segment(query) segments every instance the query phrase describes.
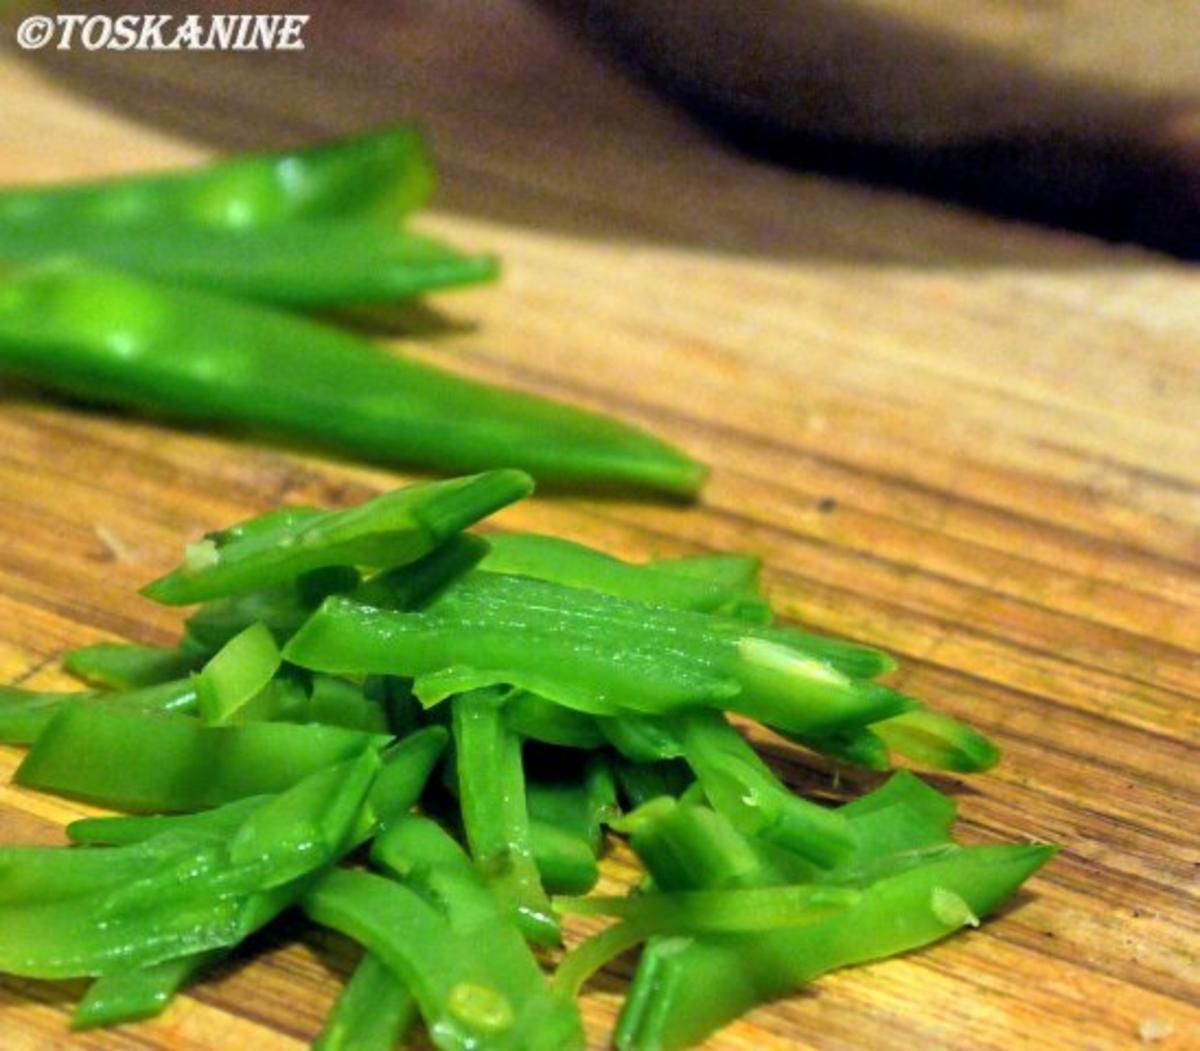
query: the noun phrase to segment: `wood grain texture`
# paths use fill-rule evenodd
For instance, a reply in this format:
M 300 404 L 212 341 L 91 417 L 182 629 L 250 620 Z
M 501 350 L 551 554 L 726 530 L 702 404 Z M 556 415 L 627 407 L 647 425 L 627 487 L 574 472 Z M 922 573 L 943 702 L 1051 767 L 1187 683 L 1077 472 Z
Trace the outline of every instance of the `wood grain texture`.
M 205 141 L 245 145 L 305 139 L 410 113 L 428 114 L 447 176 L 438 209 L 421 225 L 505 258 L 501 285 L 436 300 L 432 337 L 407 350 L 453 369 L 621 414 L 673 439 L 714 465 L 713 481 L 696 508 L 548 495 L 501 514 L 500 525 L 558 532 L 633 557 L 734 548 L 763 555 L 771 593 L 787 617 L 897 652 L 900 685 L 994 734 L 1006 760 L 988 777 L 936 779 L 960 801 L 965 839 L 1056 840 L 1064 852 L 996 922 L 918 954 L 831 977 L 726 1029 L 711 1048 L 1130 1048 L 1163 1030 L 1157 1048 L 1200 1047 L 1200 785 L 1196 751 L 1200 713 L 1200 374 L 1196 363 L 1200 276 L 1164 261 L 852 186 L 776 172 L 726 153 L 561 37 L 547 20 L 504 3 L 473 16 L 460 4 L 414 6 L 362 16 L 321 22 L 309 53 L 287 61 L 60 55 L 47 68 L 0 60 L 0 181 L 47 180 L 187 162 L 208 156 Z M 171 640 L 180 616 L 137 599 L 134 590 L 202 531 L 283 502 L 350 503 L 403 476 L 82 411 L 6 389 L 0 401 L 0 680 L 49 687 L 66 683 L 55 667 L 64 648 L 104 639 Z M 66 1019 L 80 986 L 0 979 L 0 1048 L 209 1049 L 304 1047 L 355 957 L 348 945 L 295 924 L 194 988 L 160 1020 L 106 1033 L 68 1035 Z M 87 809 L 10 786 L 17 750 L 0 750 L 0 841 L 62 842 L 61 825 Z M 821 799 L 843 799 L 868 786 L 766 739 L 761 744 L 788 780 Z M 632 964 L 624 961 L 593 985 L 584 1003 L 593 1046 L 604 1047 Z M 629 880 L 628 858 L 607 861 L 606 880 Z

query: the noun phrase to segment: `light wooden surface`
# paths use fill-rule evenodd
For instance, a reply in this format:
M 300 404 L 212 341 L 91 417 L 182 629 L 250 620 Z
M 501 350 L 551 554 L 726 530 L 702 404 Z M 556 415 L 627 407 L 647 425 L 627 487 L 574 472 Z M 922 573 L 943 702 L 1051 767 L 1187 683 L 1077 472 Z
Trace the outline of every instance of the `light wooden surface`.
M 413 351 L 450 367 L 624 415 L 672 438 L 715 466 L 699 507 L 547 496 L 503 514 L 503 525 L 555 531 L 632 556 L 734 548 L 764 556 L 771 593 L 786 616 L 897 652 L 903 687 L 993 733 L 1006 755 L 988 777 L 937 779 L 959 799 L 965 839 L 1052 839 L 1064 852 L 1000 919 L 926 952 L 829 978 L 732 1026 L 710 1041 L 713 1049 L 1200 1047 L 1200 790 L 1196 746 L 1200 707 L 1200 374 L 1197 367 L 1200 279 L 1194 270 L 1141 254 L 1015 226 L 880 192 L 776 171 L 726 153 L 614 75 L 601 71 L 540 19 L 499 3 L 442 34 L 431 11 L 324 24 L 324 46 L 295 61 L 176 66 L 148 57 L 56 56 L 49 73 L 10 57 L 0 62 L 0 182 L 46 180 L 186 162 L 209 155 L 204 144 L 294 141 L 415 112 L 429 117 L 446 173 L 444 192 L 424 226 L 504 257 L 501 285 L 437 300 L 438 332 Z M 64 648 L 104 639 L 172 640 L 180 619 L 133 594 L 202 531 L 286 501 L 349 502 L 402 477 L 84 412 L 10 391 L 0 399 L 0 679 L 47 687 L 66 684 L 54 667 Z M 64 1022 L 81 986 L 0 979 L 0 1048 L 300 1048 L 315 1032 L 354 954 L 345 944 L 296 926 L 182 997 L 161 1020 L 111 1032 L 70 1036 Z M 0 749 L 0 841 L 61 842 L 60 825 L 84 809 L 7 786 L 19 752 Z M 844 798 L 867 785 L 768 743 L 786 777 L 824 799 Z M 604 1047 L 631 964 L 626 961 L 595 985 L 584 1002 L 593 1046 Z

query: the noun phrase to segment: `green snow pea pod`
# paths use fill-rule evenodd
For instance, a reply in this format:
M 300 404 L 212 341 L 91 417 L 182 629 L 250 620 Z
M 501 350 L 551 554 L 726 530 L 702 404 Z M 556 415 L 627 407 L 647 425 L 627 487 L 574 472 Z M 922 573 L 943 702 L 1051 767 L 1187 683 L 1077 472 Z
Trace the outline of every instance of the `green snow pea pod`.
M 811 732 L 872 722 L 911 708 L 916 703 L 879 684 L 850 677 L 825 658 L 836 649 L 822 640 L 811 642 L 799 632 L 751 626 L 731 618 L 649 605 L 582 589 L 475 570 L 458 579 L 421 610 L 405 612 L 376 609 L 338 598 L 329 599 L 288 643 L 284 658 L 305 668 L 336 673 L 355 671 L 416 677 L 415 693 L 426 705 L 474 688 L 502 684 L 527 689 L 555 702 L 595 715 L 664 714 L 697 705 L 730 708 L 792 732 Z
M 13 265 L 37 263 L 49 259 L 79 260 L 198 291 L 292 308 L 315 309 L 345 305 L 392 303 L 429 292 L 492 279 L 499 271 L 494 257 L 464 255 L 437 240 L 398 229 L 353 220 L 334 223 L 286 222 L 242 229 L 197 225 L 164 225 L 160 223 L 74 223 L 68 226 L 48 226 L 0 220 L 0 260 Z
M 16 771 L 15 781 L 28 787 L 81 798 L 130 811 L 190 811 L 211 807 L 246 796 L 281 791 L 312 772 L 386 743 L 386 737 L 326 726 L 255 722 L 232 726 L 205 726 L 190 717 L 128 710 L 107 703 L 73 701 L 56 714 Z
M 530 826 L 520 738 L 506 726 L 503 714 L 504 690 L 482 690 L 455 697 L 451 703 L 451 723 L 455 752 L 455 773 L 463 825 L 473 858 L 517 916 L 527 936 L 542 944 L 556 944 L 560 936 L 557 922 L 541 884 L 530 841 Z
M 368 952 L 363 957 L 339 995 L 312 1047 L 314 1051 L 393 1051 L 397 1043 L 412 1026 L 420 1013 L 416 1001 L 400 978 L 377 956 Z
M 383 349 L 348 332 L 265 307 L 67 262 L 17 270 L 0 278 L 0 368 L 95 403 L 117 405 L 165 417 L 274 435 L 376 462 L 455 470 L 518 467 L 548 481 L 640 487 L 685 497 L 695 495 L 706 470 L 671 447 L 638 430 L 602 416 L 452 375 Z
M 372 860 L 444 914 L 454 938 L 479 957 L 475 962 L 481 976 L 480 989 L 451 992 L 451 1011 L 460 1010 L 498 1023 L 507 1013 L 512 1018 L 507 1037 L 515 1048 L 566 1048 L 582 1046 L 582 1031 L 577 1007 L 551 990 L 511 914 L 459 845 L 442 828 L 426 818 L 410 816 L 385 828 L 372 847 Z
M 69 673 L 98 688 L 117 691 L 129 690 L 185 678 L 189 673 L 198 669 L 202 662 L 196 654 L 174 648 L 114 643 L 99 643 L 70 650 L 63 656 L 63 667 Z
M 0 192 L 0 220 L 56 229 L 82 223 L 120 226 L 131 223 L 193 224 L 232 229 L 249 229 L 286 221 L 356 218 L 394 224 L 425 203 L 434 183 L 433 167 L 421 133 L 412 126 L 400 125 L 304 148 L 242 156 L 184 169 L 67 184 L 8 188 Z
M 92 701 L 131 711 L 189 714 L 197 710 L 197 694 L 195 684 L 187 678 L 109 693 L 83 691 L 58 693 L 29 691 L 14 687 L 0 687 L 0 742 L 12 744 L 34 744 L 57 713 L 75 701 Z
M 872 883 L 859 891 L 859 901 L 828 920 L 797 928 L 752 935 L 713 935 L 659 939 L 647 946 L 617 1027 L 616 1046 L 624 1051 L 653 1048 L 668 1051 L 694 1046 L 714 1030 L 752 1007 L 836 968 L 868 962 L 923 946 L 951 934 L 991 913 L 1055 853 L 1053 847 L 1034 845 L 956 848 L 953 853 Z
M 217 531 L 189 548 L 183 566 L 141 589 L 144 595 L 170 605 L 188 604 L 283 583 L 315 570 L 343 566 L 391 567 L 416 561 L 472 523 L 531 492 L 532 481 L 519 470 L 501 470 L 463 478 L 413 485 L 394 490 L 350 508 L 268 523 L 253 530 Z
M 835 810 L 812 803 L 789 790 L 721 713 L 709 710 L 686 713 L 676 719 L 684 746 L 684 755 L 712 806 L 748 835 L 757 835 L 787 848 L 825 868 L 850 855 L 854 839 L 845 819 Z

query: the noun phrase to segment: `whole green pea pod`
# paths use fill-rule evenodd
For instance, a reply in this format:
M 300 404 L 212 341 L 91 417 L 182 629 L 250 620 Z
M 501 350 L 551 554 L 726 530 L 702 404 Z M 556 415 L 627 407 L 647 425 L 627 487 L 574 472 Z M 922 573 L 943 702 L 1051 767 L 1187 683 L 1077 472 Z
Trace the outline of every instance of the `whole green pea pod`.
M 90 401 L 136 409 L 160 416 L 266 433 L 376 462 L 450 470 L 518 466 L 547 481 L 644 488 L 691 497 L 702 483 L 706 469 L 672 447 L 632 427 L 589 412 L 465 379 L 396 355 L 348 333 L 288 314 L 191 290 L 175 289 L 73 263 L 56 263 L 0 275 L 0 368 Z

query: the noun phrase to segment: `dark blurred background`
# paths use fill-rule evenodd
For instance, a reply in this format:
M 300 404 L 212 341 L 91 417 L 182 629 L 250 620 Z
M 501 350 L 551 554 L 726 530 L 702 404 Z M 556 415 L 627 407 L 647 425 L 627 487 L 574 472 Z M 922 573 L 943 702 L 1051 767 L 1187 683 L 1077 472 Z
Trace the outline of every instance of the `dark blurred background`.
M 639 166 L 655 167 L 660 145 L 703 133 L 776 165 L 901 188 L 987 210 L 1196 258 L 1200 253 L 1200 25 L 1194 0 L 670 0 L 345 0 L 253 3 L 154 1 L 58 4 L 71 12 L 309 11 L 305 53 L 179 55 L 44 50 L 21 55 L 58 82 L 142 119 L 220 147 L 270 147 L 411 116 L 429 125 L 450 166 L 477 166 L 478 185 L 450 177 L 451 204 L 498 216 L 595 230 L 620 217 L 555 209 L 554 186 L 584 165 L 601 172 L 624 197 L 637 193 Z M 532 207 L 477 160 L 491 151 L 508 152 L 538 171 L 547 199 Z M 54 10 L 55 4 L 21 2 L 3 14 L 11 27 L 22 12 Z

